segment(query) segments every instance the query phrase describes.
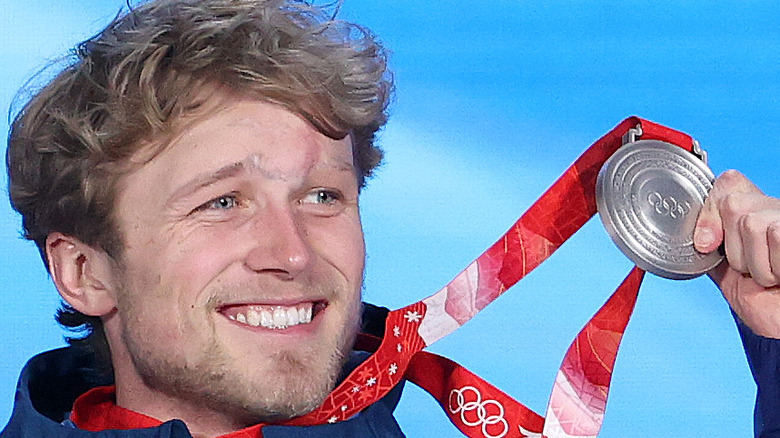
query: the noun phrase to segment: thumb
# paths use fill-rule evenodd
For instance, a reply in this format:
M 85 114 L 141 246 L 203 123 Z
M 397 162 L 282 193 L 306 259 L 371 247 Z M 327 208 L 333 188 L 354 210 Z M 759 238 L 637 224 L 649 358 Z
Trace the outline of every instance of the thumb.
M 723 221 L 720 214 L 718 206 L 718 198 L 720 194 L 713 188 L 704 203 L 699 213 L 694 230 L 693 237 L 694 246 L 696 250 L 702 253 L 709 253 L 716 250 L 721 244 L 724 238 Z

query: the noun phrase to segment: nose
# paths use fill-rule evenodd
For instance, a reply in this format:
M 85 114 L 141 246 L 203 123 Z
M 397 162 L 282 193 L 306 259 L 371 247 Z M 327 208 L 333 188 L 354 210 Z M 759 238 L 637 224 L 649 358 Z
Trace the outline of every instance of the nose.
M 252 236 L 248 237 L 252 242 L 252 247 L 245 257 L 245 265 L 253 271 L 270 273 L 285 279 L 290 279 L 294 278 L 309 267 L 313 259 L 312 249 L 309 243 L 308 236 L 304 226 L 291 210 L 287 208 L 278 207 L 266 209 L 256 216 L 252 225 Z

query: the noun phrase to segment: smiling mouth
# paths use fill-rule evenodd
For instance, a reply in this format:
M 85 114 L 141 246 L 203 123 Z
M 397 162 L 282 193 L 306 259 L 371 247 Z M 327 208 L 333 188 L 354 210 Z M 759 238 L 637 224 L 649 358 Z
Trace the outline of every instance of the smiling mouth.
M 238 305 L 226 306 L 219 311 L 229 319 L 243 325 L 279 330 L 283 330 L 296 325 L 309 324 L 316 315 L 326 307 L 326 303 L 322 302 L 304 302 L 289 306 L 279 305 Z

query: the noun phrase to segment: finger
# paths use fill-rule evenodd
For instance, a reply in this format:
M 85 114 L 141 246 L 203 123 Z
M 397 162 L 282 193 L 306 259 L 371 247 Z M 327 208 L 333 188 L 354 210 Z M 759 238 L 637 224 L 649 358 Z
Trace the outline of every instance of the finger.
M 760 193 L 760 190 L 739 172 L 732 170 L 725 172 L 714 181 L 712 190 L 710 191 L 698 216 L 693 235 L 694 246 L 699 252 L 706 253 L 714 251 L 723 243 L 724 235 L 724 227 L 721 211 L 721 205 L 724 199 L 734 193 Z
M 748 206 L 744 199 L 744 194 L 733 193 L 720 200 L 719 205 L 719 209 L 722 219 L 722 227 L 724 235 L 723 241 L 726 257 L 730 266 L 737 271 L 744 273 L 748 273 L 748 268 L 743 256 L 745 251 L 742 238 L 743 224 L 741 220 L 748 212 Z
M 761 190 L 740 172 L 732 169 L 724 172 L 713 182 L 713 188 L 710 193 L 712 196 L 713 192 L 716 196 L 723 194 L 727 194 L 736 192 L 747 193 L 751 193 L 764 194 Z
M 726 256 L 731 267 L 739 272 L 746 273 L 750 272 L 747 258 L 751 251 L 746 245 L 760 246 L 755 241 L 763 239 L 763 245 L 766 246 L 766 228 L 759 232 L 761 225 L 758 215 L 748 220 L 749 215 L 755 215 L 766 207 L 766 196 L 759 194 L 752 193 L 732 192 L 718 201 L 718 210 L 721 217 L 724 236 L 723 241 Z
M 739 221 L 741 243 L 743 252 L 741 256 L 747 271 L 756 283 L 765 287 L 771 287 L 778 284 L 778 277 L 773 271 L 770 256 L 770 248 L 769 241 L 770 227 L 779 216 L 776 210 L 759 210 L 742 216 Z
M 763 281 L 774 283 L 767 275 L 767 270 L 772 268 L 769 260 L 767 232 L 770 225 L 777 220 L 778 216 L 777 210 L 780 210 L 780 200 L 766 196 L 758 192 L 747 193 L 741 192 L 732 192 L 719 200 L 718 209 L 722 222 L 724 233 L 724 244 L 726 256 L 731 267 L 739 272 L 760 275 Z
M 717 249 L 723 240 L 723 225 L 721 215 L 717 205 L 718 199 L 711 195 L 706 198 L 697 218 L 693 235 L 694 248 L 701 253 L 709 253 Z

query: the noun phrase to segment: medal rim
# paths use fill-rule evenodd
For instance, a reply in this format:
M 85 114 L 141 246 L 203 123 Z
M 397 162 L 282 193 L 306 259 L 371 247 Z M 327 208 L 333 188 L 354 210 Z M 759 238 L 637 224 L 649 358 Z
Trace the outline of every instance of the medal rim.
M 623 160 L 631 155 L 643 150 L 657 150 L 663 153 L 669 152 L 681 158 L 689 163 L 709 181 L 709 186 L 702 187 L 699 180 L 692 180 L 681 173 L 668 169 L 661 169 L 674 174 L 682 176 L 696 188 L 702 188 L 705 194 L 702 204 L 697 204 L 697 215 L 703 204 L 715 178 L 713 172 L 705 163 L 688 151 L 676 145 L 659 140 L 640 140 L 623 145 L 609 157 L 600 170 L 597 177 L 596 192 L 597 209 L 602 222 L 610 237 L 620 250 L 641 269 L 662 277 L 677 280 L 695 278 L 707 272 L 716 266 L 723 260 L 723 256 L 717 253 L 706 254 L 703 258 L 704 262 L 698 264 L 686 263 L 673 264 L 665 260 L 660 260 L 652 256 L 645 247 L 632 236 L 630 230 L 635 228 L 618 217 L 615 211 L 616 202 L 609 195 L 609 187 L 614 179 L 614 172 Z M 661 227 L 656 227 L 657 232 Z

